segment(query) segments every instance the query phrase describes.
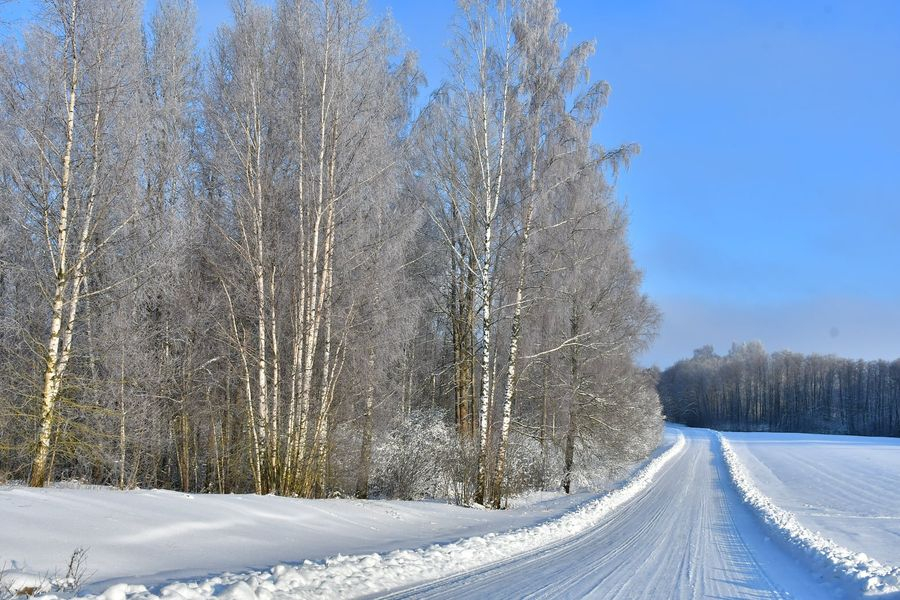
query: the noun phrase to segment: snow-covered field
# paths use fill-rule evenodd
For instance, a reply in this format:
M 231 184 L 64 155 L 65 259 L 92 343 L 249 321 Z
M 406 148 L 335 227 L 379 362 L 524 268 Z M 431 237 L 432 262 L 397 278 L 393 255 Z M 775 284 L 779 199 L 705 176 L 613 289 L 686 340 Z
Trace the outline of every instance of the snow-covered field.
M 860 593 L 900 595 L 900 567 L 875 557 L 872 550 L 876 549 L 882 557 L 894 555 L 898 535 L 897 524 L 899 515 L 896 491 L 889 488 L 898 473 L 897 442 L 888 439 L 789 434 L 719 434 L 722 452 L 731 477 L 746 504 L 752 507 L 760 519 L 776 538 L 817 568 L 842 581 L 849 590 Z M 872 527 L 872 520 L 889 522 L 887 527 Z
M 900 439 L 888 438 L 826 435 L 767 433 L 730 433 L 723 433 L 760 491 L 779 507 L 794 514 L 800 522 L 810 530 L 819 532 L 845 547 L 859 550 L 884 563 L 900 566 Z

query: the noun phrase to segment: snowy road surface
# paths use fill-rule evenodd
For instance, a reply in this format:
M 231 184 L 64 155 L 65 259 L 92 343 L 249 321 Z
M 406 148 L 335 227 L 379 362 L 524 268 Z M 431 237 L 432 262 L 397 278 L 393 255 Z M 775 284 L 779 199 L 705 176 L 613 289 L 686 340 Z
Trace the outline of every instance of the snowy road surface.
M 668 463 L 645 492 L 585 534 L 497 565 L 397 592 L 394 598 L 489 598 L 719 598 L 840 598 L 843 591 L 824 581 L 775 542 L 768 539 L 756 516 L 742 503 L 729 478 L 714 432 L 683 428 L 687 443 L 683 452 Z

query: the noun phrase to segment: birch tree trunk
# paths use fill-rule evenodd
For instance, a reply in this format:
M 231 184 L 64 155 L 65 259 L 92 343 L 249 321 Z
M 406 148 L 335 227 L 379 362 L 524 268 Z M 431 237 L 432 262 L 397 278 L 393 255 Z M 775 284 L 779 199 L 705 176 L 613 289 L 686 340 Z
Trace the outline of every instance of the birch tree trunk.
M 494 292 L 493 269 L 495 260 L 493 250 L 493 230 L 504 182 L 505 153 L 511 62 L 511 31 L 507 28 L 502 77 L 499 94 L 500 112 L 499 121 L 496 126 L 499 139 L 497 143 L 496 157 L 492 157 L 491 129 L 489 122 L 489 109 L 488 66 L 489 62 L 486 32 L 489 28 L 488 19 L 485 14 L 481 40 L 481 53 L 479 63 L 480 85 L 480 128 L 474 142 L 482 175 L 481 179 L 484 196 L 483 217 L 484 234 L 481 258 L 481 286 L 483 302 L 482 315 L 482 380 L 479 415 L 480 427 L 479 448 L 475 502 L 483 505 L 487 494 L 487 469 L 488 449 L 490 438 L 489 423 L 492 394 L 492 370 L 493 350 L 492 329 L 493 325 L 491 312 Z
M 57 255 L 53 261 L 56 274 L 56 283 L 51 312 L 51 323 L 47 346 L 46 365 L 41 393 L 37 447 L 31 468 L 30 486 L 43 487 L 49 475 L 48 464 L 55 409 L 60 386 L 61 339 L 60 335 L 69 279 L 68 252 L 70 187 L 72 174 L 72 152 L 74 140 L 75 110 L 79 79 L 79 56 L 76 26 L 78 16 L 78 0 L 72 0 L 69 24 L 65 25 L 67 37 L 66 43 L 71 61 L 67 84 L 68 90 L 65 123 L 65 147 L 62 157 L 62 171 L 60 179 L 60 208 L 55 242 Z M 50 231 L 48 218 L 45 230 Z M 48 246 L 52 246 L 48 233 Z
M 92 138 L 90 146 L 90 174 L 88 180 L 87 195 L 73 264 L 69 266 L 70 207 L 72 178 L 72 160 L 76 96 L 78 81 L 78 52 L 75 32 L 78 15 L 78 0 L 72 0 L 71 22 L 70 26 L 72 61 L 70 74 L 66 124 L 66 142 L 63 159 L 59 221 L 56 238 L 57 256 L 52 258 L 56 268 L 56 289 L 52 306 L 47 362 L 41 398 L 40 421 L 37 450 L 32 466 L 31 486 L 44 486 L 49 476 L 48 457 L 55 409 L 72 351 L 73 338 L 83 286 L 87 272 L 87 263 L 91 250 L 89 246 L 93 233 L 93 221 L 98 189 L 98 175 L 100 164 L 101 109 L 103 101 L 102 92 L 97 90 L 92 122 Z M 97 71 L 98 78 L 102 80 L 103 54 L 100 50 L 93 66 Z M 53 246 L 48 236 L 48 248 Z
M 519 345 L 521 332 L 521 320 L 524 290 L 526 281 L 528 241 L 531 227 L 532 209 L 530 204 L 526 207 L 519 261 L 519 270 L 509 348 L 509 359 L 503 404 L 499 446 L 496 463 L 492 505 L 496 509 L 500 509 L 510 429 L 512 410 L 517 380 L 517 367 Z

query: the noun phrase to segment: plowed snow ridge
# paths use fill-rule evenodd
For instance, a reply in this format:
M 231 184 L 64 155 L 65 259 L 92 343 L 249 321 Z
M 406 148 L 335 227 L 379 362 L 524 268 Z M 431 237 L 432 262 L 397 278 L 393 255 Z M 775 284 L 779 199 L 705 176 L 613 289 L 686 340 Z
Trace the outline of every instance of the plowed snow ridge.
M 611 512 L 645 490 L 662 467 L 683 450 L 686 441 L 680 431 L 674 444 L 639 470 L 622 486 L 561 517 L 533 527 L 523 528 L 505 533 L 466 538 L 450 544 L 431 546 L 415 550 L 399 550 L 384 554 L 345 556 L 339 555 L 319 563 L 307 561 L 299 565 L 279 565 L 269 570 L 240 574 L 226 574 L 199 582 L 175 583 L 163 587 L 156 595 L 141 585 L 116 584 L 97 596 L 83 596 L 95 600 L 204 600 L 210 598 L 245 600 L 289 598 L 344 598 L 381 593 L 394 589 L 457 574 L 518 555 L 581 533 L 597 524 Z M 50 600 L 60 596 L 48 595 L 43 599 Z
M 860 552 L 855 552 L 839 545 L 804 527 L 793 514 L 778 507 L 756 487 L 751 478 L 727 440 L 721 434 L 717 433 L 728 470 L 745 503 L 749 505 L 776 535 L 811 559 L 813 563 L 841 578 L 854 591 L 872 594 L 880 594 L 900 592 L 900 567 L 886 566 Z

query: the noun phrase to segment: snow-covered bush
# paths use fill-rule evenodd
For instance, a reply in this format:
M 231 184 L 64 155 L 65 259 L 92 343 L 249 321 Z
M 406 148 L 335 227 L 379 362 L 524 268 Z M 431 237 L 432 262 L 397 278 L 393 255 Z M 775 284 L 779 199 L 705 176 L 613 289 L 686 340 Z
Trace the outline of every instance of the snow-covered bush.
M 473 439 L 467 439 L 454 435 L 452 447 L 453 457 L 450 464 L 451 481 L 447 496 L 455 503 L 461 505 L 468 505 L 474 495 L 477 481 L 477 468 L 478 452 L 477 441 Z
M 657 393 L 652 387 L 646 386 L 628 390 L 621 395 L 609 400 L 599 400 L 589 406 L 590 426 L 583 427 L 578 442 L 572 483 L 577 487 L 586 487 L 592 489 L 601 489 L 625 475 L 635 462 L 647 457 L 660 444 L 664 426 L 664 422 Z
M 388 431 L 377 440 L 373 455 L 373 490 L 377 495 L 401 499 L 446 498 L 451 487 L 452 467 L 455 457 L 456 435 L 452 427 L 447 424 L 445 415 L 439 409 L 413 410 L 409 415 L 399 418 Z
M 510 436 L 509 447 L 504 486 L 504 496 L 515 495 L 528 491 L 544 489 L 555 489 L 559 487 L 562 480 L 562 454 L 554 444 L 545 443 L 543 450 L 540 441 L 530 436 L 514 431 Z

